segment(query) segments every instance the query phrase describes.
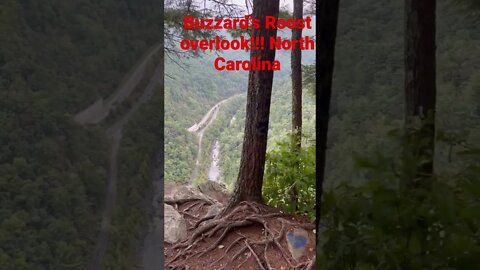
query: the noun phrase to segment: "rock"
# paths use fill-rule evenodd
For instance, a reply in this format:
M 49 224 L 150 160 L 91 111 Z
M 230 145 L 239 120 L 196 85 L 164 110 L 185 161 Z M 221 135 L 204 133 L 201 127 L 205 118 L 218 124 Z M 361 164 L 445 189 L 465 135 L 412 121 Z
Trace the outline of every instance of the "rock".
M 198 190 L 202 193 L 218 201 L 223 204 L 227 204 L 229 197 L 230 199 L 230 194 L 227 189 L 225 185 L 225 184 L 219 182 L 211 181 L 206 181 L 204 182 L 198 186 Z
M 164 204 L 164 241 L 168 243 L 173 244 L 186 239 L 187 237 L 187 229 L 186 222 L 182 215 L 171 206 L 167 204 Z
M 288 248 L 294 260 L 298 261 L 303 255 L 307 245 L 308 245 L 308 232 L 302 229 L 294 229 L 293 232 L 288 232 L 286 236 L 287 240 Z
M 205 216 L 217 215 L 218 214 L 223 210 L 223 205 L 218 203 L 214 204 L 210 206 L 209 206 L 207 214 Z
M 185 186 L 180 186 L 173 191 L 171 196 L 166 196 L 165 199 L 171 199 L 175 200 L 184 199 L 196 198 L 205 200 L 210 201 L 213 203 L 215 202 L 209 197 L 202 193 L 198 188 L 188 185 L 189 186 L 183 185 Z

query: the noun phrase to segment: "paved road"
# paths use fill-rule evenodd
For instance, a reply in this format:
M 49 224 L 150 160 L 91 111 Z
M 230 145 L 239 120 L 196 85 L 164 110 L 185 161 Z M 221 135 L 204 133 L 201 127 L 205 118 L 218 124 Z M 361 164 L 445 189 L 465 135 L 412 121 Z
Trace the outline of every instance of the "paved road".
M 115 200 L 116 196 L 117 187 L 118 167 L 118 153 L 122 132 L 121 127 L 113 134 L 112 139 L 112 146 L 111 151 L 109 173 L 108 177 L 107 194 L 106 192 L 104 211 L 102 217 L 101 227 L 93 255 L 93 257 L 89 264 L 88 269 L 93 270 L 100 270 L 103 264 L 103 260 L 107 249 L 108 243 L 108 237 L 110 232 L 111 224 L 111 219 L 114 207 Z
M 97 101 L 89 107 L 78 113 L 74 117 L 75 121 L 81 124 L 98 124 L 108 117 L 114 107 L 121 103 L 133 92 L 135 88 L 142 79 L 152 58 L 157 54 L 161 47 L 160 43 L 149 50 L 122 80 L 115 92 L 110 95 L 110 96 L 100 103 Z
M 203 135 L 205 131 L 216 118 L 221 105 L 236 97 L 241 94 L 237 94 L 219 102 L 212 107 L 202 118 L 200 122 L 195 124 L 187 130 L 190 132 L 197 134 L 198 138 L 198 147 L 197 156 L 194 169 L 192 173 L 191 180 L 191 184 L 197 177 L 201 158 L 202 148 Z
M 118 153 L 121 141 L 123 128 L 128 121 L 131 115 L 144 103 L 150 99 L 159 83 L 163 78 L 163 63 L 159 63 L 142 95 L 127 113 L 124 115 L 106 130 L 107 136 L 111 138 L 111 153 L 109 161 L 109 169 L 108 180 L 100 231 L 96 243 L 92 256 L 87 268 L 89 270 L 102 270 L 104 258 L 108 247 L 109 237 L 116 196 L 118 177 Z M 130 94 L 144 75 L 146 71 L 145 67 L 150 59 L 153 57 L 161 46 L 157 45 L 147 53 L 125 78 L 116 92 L 111 97 L 107 99 L 107 104 L 111 104 L 122 101 Z M 96 122 L 100 122 L 106 118 L 110 112 L 110 110 L 105 114 L 103 111 L 94 117 Z

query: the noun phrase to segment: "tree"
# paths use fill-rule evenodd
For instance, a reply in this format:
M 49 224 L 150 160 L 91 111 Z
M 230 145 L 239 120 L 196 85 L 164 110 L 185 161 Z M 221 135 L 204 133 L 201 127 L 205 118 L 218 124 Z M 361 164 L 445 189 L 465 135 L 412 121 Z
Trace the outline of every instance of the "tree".
M 216 32 L 209 29 L 191 29 L 187 32 L 183 27 L 183 17 L 187 15 L 199 18 L 209 18 L 213 17 L 220 18 L 225 18 L 229 17 L 234 18 L 242 16 L 241 6 L 236 4 L 231 0 L 206 0 L 202 1 L 186 0 L 165 0 L 164 17 L 164 23 L 165 27 L 164 36 L 165 43 L 164 47 L 166 56 L 180 66 L 184 65 L 173 59 L 180 59 L 200 55 L 203 51 L 197 50 L 183 51 L 177 46 L 182 39 L 209 39 L 215 37 Z M 247 6 L 248 9 L 248 1 Z
M 301 63 L 302 57 L 302 53 L 299 46 L 291 50 L 291 64 L 292 92 L 292 130 L 298 133 L 298 141 L 297 143 L 300 148 L 301 142 L 302 114 L 302 68 Z M 293 0 L 293 18 L 296 20 L 303 18 L 303 0 Z M 294 28 L 296 29 L 292 29 L 292 40 L 299 40 L 302 36 L 302 29 Z
M 421 1 L 409 0 L 405 0 L 405 66 L 405 128 L 408 130 L 413 127 L 417 120 L 422 121 L 421 126 L 418 132 L 418 140 L 423 142 L 416 151 L 417 155 L 426 160 L 417 169 L 417 175 L 431 175 L 433 171 L 434 143 L 435 137 L 435 115 L 436 93 L 436 62 L 435 55 L 436 45 L 435 41 L 436 33 L 435 20 L 436 0 L 425 0 Z
M 302 53 L 299 46 L 291 50 L 291 68 L 292 90 L 292 127 L 294 143 L 292 144 L 295 152 L 299 153 L 301 148 L 302 128 L 302 62 Z M 293 0 L 293 19 L 297 20 L 303 18 L 303 0 Z M 291 200 L 295 205 L 295 210 L 297 210 L 298 192 L 295 182 L 291 186 L 290 194 L 291 192 Z M 299 40 L 302 36 L 302 29 L 294 28 L 292 31 L 292 40 Z M 298 170 L 299 164 L 292 169 Z
M 323 189 L 323 184 L 324 180 L 327 140 L 330 102 L 333 76 L 333 75 L 336 35 L 337 29 L 339 6 L 339 0 L 321 0 L 317 7 L 319 23 L 318 27 L 317 52 L 316 62 L 318 74 L 316 97 L 317 111 L 317 118 L 318 142 L 317 173 L 320 178 L 319 185 L 317 185 L 317 203 L 321 211 L 321 197 Z M 321 218 L 321 212 L 317 217 L 317 224 Z
M 234 193 L 225 212 L 243 201 L 262 202 L 262 189 L 268 131 L 271 96 L 274 71 L 251 70 L 249 74 L 245 128 L 242 153 L 239 173 L 235 188 Z M 253 29 L 252 36 L 264 36 L 266 41 L 272 37 L 276 37 L 277 33 L 277 29 L 266 29 L 265 25 L 266 21 L 266 16 L 275 16 L 277 19 L 279 12 L 279 0 L 265 1 L 255 0 L 253 3 L 253 17 L 261 20 L 261 26 L 257 29 Z M 253 50 L 249 53 L 252 60 L 255 57 L 259 57 L 263 60 L 273 61 L 275 58 L 275 50 L 271 49 L 267 45 L 264 50 Z

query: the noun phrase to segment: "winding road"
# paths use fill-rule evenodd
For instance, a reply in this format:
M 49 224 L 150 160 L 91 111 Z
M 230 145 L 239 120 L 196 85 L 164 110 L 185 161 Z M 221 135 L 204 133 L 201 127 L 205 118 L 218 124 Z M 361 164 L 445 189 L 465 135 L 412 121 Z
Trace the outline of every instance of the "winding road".
M 156 67 L 154 73 L 150 79 L 141 96 L 131 108 L 113 124 L 106 129 L 106 134 L 111 140 L 111 152 L 109 160 L 109 169 L 107 186 L 100 230 L 92 256 L 92 258 L 87 267 L 88 270 L 98 270 L 102 269 L 103 264 L 108 245 L 112 217 L 116 198 L 118 177 L 118 154 L 124 125 L 127 124 L 130 117 L 141 105 L 150 99 L 158 85 L 163 79 L 163 63 L 160 62 Z M 130 95 L 143 77 L 147 71 L 146 66 L 154 57 L 161 47 L 161 43 L 152 48 L 144 56 L 132 69 L 122 81 L 122 82 L 115 92 L 106 101 L 101 110 L 95 110 L 93 105 L 79 113 L 75 116 L 74 120 L 80 124 L 95 123 L 101 123 L 110 113 L 112 108 L 123 101 Z
M 142 79 L 147 71 L 147 67 L 153 58 L 159 51 L 161 47 L 161 44 L 157 44 L 153 48 L 149 49 L 127 74 L 122 80 L 115 92 L 105 99 L 101 98 L 82 111 L 77 113 L 74 117 L 74 120 L 78 123 L 83 125 L 88 124 L 98 124 L 107 118 L 113 109 L 124 101 L 131 94 Z
M 213 106 L 203 117 L 199 123 L 196 123 L 186 130 L 192 133 L 196 134 L 198 137 L 198 150 L 194 168 L 192 173 L 191 180 L 192 184 L 198 176 L 198 172 L 200 164 L 202 149 L 203 135 L 205 131 L 211 124 L 216 118 L 221 105 L 242 94 L 237 94 L 226 99 L 222 100 Z

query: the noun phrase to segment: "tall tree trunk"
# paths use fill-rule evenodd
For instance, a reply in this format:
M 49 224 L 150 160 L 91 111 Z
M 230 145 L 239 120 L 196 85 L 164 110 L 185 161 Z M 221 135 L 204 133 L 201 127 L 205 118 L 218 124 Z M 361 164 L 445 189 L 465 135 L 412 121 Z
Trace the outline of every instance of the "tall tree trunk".
M 319 179 L 317 186 L 317 225 L 321 218 L 321 198 L 323 190 L 327 144 L 327 140 L 329 116 L 329 111 L 332 86 L 334 64 L 335 46 L 337 29 L 339 6 L 339 0 L 319 0 L 317 7 L 318 26 L 317 34 L 316 67 L 318 79 L 317 80 L 316 100 L 317 128 L 317 164 L 316 168 Z
M 293 131 L 297 131 L 300 139 L 301 138 L 302 118 L 302 69 L 301 65 L 302 57 L 302 52 L 298 46 L 291 51 L 291 61 L 292 95 L 292 127 Z M 294 9 L 293 14 L 293 18 L 296 20 L 303 18 L 303 0 L 293 0 L 293 7 Z M 292 40 L 299 40 L 302 36 L 302 29 L 292 29 Z M 301 146 L 300 145 L 301 140 L 299 140 L 297 145 Z
M 413 127 L 416 121 L 421 120 L 422 124 L 418 133 L 418 140 L 425 141 L 417 151 L 418 155 L 429 160 L 418 169 L 417 175 L 431 175 L 433 171 L 434 143 L 435 133 L 435 115 L 436 93 L 436 65 L 435 54 L 436 48 L 435 41 L 436 31 L 435 22 L 436 0 L 405 0 L 405 111 L 405 129 Z
M 262 202 L 262 189 L 269 122 L 269 117 L 273 79 L 274 71 L 250 70 L 249 76 L 245 128 L 243 146 L 239 173 L 234 193 L 224 213 L 242 201 L 247 201 Z M 279 7 L 279 0 L 255 0 L 253 3 L 253 17 L 261 20 L 261 27 L 253 30 L 252 36 L 263 36 L 267 42 L 264 50 L 252 50 L 250 53 L 251 60 L 254 57 L 261 57 L 261 59 L 272 61 L 275 59 L 275 49 L 269 49 L 269 43 L 270 37 L 277 37 L 277 29 L 265 29 L 265 16 L 274 16 L 278 19 Z
M 293 151 L 299 154 L 301 149 L 302 127 L 302 68 L 301 64 L 302 58 L 302 52 L 299 46 L 291 51 L 291 68 L 292 90 L 292 130 L 294 135 L 293 138 Z M 293 0 L 293 18 L 296 20 L 303 18 L 303 0 Z M 298 191 L 296 185 L 292 183 L 290 198 L 294 205 L 294 209 L 297 210 L 298 200 Z M 302 36 L 302 29 L 292 29 L 292 40 L 299 40 Z M 296 164 L 294 170 L 298 170 L 301 164 Z

